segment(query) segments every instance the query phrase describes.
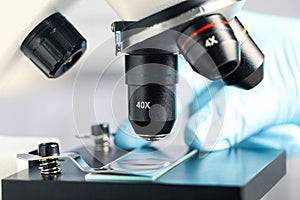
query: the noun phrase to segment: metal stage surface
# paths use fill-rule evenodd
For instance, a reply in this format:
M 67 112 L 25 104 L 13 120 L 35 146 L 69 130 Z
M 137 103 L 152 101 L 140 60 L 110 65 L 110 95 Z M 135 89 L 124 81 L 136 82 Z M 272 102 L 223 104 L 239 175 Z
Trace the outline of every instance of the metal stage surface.
M 253 200 L 262 198 L 286 173 L 286 156 L 284 151 L 276 150 L 262 149 L 233 148 L 228 150 L 210 153 L 205 155 L 197 154 L 177 166 L 154 181 L 141 182 L 108 181 L 92 182 L 86 181 L 85 176 L 86 174 L 82 172 L 72 163 L 66 160 L 61 162 L 62 174 L 55 180 L 45 180 L 40 174 L 37 166 L 33 166 L 26 170 L 15 174 L 7 178 L 2 181 L 2 188 L 3 200 L 30 199 L 56 200 L 71 199 L 75 200 L 80 199 L 96 200 L 97 199 L 141 199 L 145 200 L 160 199 L 198 199 L 211 200 L 215 199 L 244 200 Z M 86 158 L 91 162 L 90 158 Z

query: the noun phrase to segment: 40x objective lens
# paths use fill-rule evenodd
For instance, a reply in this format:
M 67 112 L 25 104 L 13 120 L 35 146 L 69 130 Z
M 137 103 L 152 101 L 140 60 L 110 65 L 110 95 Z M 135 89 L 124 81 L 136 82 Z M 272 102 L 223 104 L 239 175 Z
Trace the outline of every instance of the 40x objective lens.
M 169 54 L 161 54 L 157 55 L 153 54 L 139 55 L 134 55 L 126 55 L 126 82 L 128 86 L 129 119 L 130 122 L 136 134 L 145 139 L 151 141 L 155 141 L 165 137 L 171 132 L 176 118 L 176 107 L 175 84 L 178 82 L 177 77 L 177 55 Z

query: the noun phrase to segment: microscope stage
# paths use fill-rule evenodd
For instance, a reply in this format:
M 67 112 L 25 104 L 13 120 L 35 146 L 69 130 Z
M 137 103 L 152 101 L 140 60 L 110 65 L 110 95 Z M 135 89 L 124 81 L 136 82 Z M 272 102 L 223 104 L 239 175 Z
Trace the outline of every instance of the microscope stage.
M 47 180 L 43 179 L 37 166 L 33 166 L 26 170 L 15 174 L 7 178 L 2 181 L 2 188 L 3 200 L 28 199 L 60 200 L 67 199 L 86 199 L 90 200 L 103 199 L 141 199 L 145 200 L 160 199 L 205 199 L 210 200 L 214 199 L 247 200 L 260 199 L 283 177 L 286 172 L 286 156 L 284 151 L 277 150 L 263 149 L 231 148 L 233 149 L 205 154 L 197 154 L 172 169 L 157 179 L 153 181 L 144 182 L 108 181 L 91 182 L 86 180 L 86 174 L 80 171 L 74 164 L 67 160 L 61 162 L 62 175 L 55 180 Z

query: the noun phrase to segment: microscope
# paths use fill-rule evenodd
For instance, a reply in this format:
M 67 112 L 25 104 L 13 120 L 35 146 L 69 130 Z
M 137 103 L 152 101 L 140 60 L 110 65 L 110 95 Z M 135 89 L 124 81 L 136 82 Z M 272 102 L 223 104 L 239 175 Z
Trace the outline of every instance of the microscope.
M 176 119 L 176 85 L 178 81 L 178 56 L 182 55 L 195 72 L 211 80 L 223 80 L 224 84 L 231 85 L 248 90 L 259 84 L 263 78 L 263 70 L 264 56 L 236 16 L 244 4 L 246 0 L 171 0 L 146 2 L 134 0 L 126 1 L 106 0 L 123 20 L 112 23 L 112 30 L 115 35 L 116 55 L 125 54 L 125 62 L 126 83 L 128 87 L 128 118 L 136 134 L 147 141 L 158 141 L 171 133 Z M 22 44 L 21 49 L 24 53 L 28 57 L 50 78 L 57 78 L 70 69 L 83 54 L 87 46 L 86 41 L 76 29 L 61 14 L 57 13 L 52 15 L 39 24 L 27 37 Z
M 245 1 L 234 0 L 210 1 L 197 0 L 183 1 L 152 1 L 153 5 L 158 7 L 152 9 L 140 2 L 138 3 L 141 8 L 136 10 L 145 10 L 144 16 L 141 11 L 133 15 L 129 13 L 135 13 L 133 9 L 116 1 L 108 1 L 120 16 L 123 16 L 123 21 L 113 23 L 112 28 L 115 34 L 116 54 L 125 53 L 126 82 L 128 86 L 129 120 L 136 133 L 145 140 L 156 141 L 166 137 L 172 130 L 176 117 L 176 92 L 178 55 L 182 55 L 195 72 L 211 80 L 222 79 L 225 85 L 234 85 L 242 89 L 250 90 L 263 80 L 263 71 L 264 55 L 251 38 L 245 28 L 235 15 L 241 9 Z M 127 13 L 121 12 L 124 10 L 132 10 Z
M 249 90 L 257 86 L 263 79 L 264 55 L 249 35 L 246 29 L 236 16 L 243 6 L 246 0 L 153 0 L 149 1 L 135 0 L 105 0 L 122 19 L 113 23 L 111 27 L 115 37 L 115 55 L 125 55 L 125 75 L 128 88 L 128 119 L 136 134 L 147 141 L 160 141 L 171 133 L 176 120 L 176 85 L 178 81 L 178 62 L 179 56 L 187 61 L 193 70 L 201 76 L 213 81 L 221 80 L 226 85 L 236 87 L 242 90 Z M 18 158 L 29 161 L 29 169 L 15 174 L 3 180 L 3 188 L 4 200 L 24 199 L 102 199 L 183 199 L 228 199 L 237 200 L 260 199 L 284 176 L 286 156 L 284 151 L 269 149 L 251 149 L 237 146 L 223 151 L 209 153 L 204 156 L 200 152 L 185 147 L 185 154 L 181 154 L 180 149 L 172 145 L 158 150 L 152 146 L 133 150 L 101 167 L 93 167 L 83 159 L 84 155 L 79 153 L 61 153 L 56 143 L 40 144 L 35 153 L 18 154 Z M 61 13 L 54 13 L 45 19 L 28 34 L 21 46 L 21 51 L 49 78 L 58 78 L 71 69 L 84 54 L 87 48 L 87 41 Z M 108 125 L 102 126 L 93 126 L 93 135 L 98 138 L 99 145 L 109 141 L 101 136 L 109 136 Z M 170 160 L 171 155 L 175 156 L 176 160 Z M 36 169 L 39 163 L 41 170 Z

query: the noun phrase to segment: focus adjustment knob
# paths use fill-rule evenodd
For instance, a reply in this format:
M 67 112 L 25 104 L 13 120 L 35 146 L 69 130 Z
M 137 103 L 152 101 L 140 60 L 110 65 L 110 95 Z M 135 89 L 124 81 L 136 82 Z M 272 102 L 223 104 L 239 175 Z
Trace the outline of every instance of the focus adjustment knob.
M 66 18 L 59 13 L 55 13 L 47 18 L 35 27 L 24 40 L 21 46 L 21 50 L 43 73 L 49 78 L 56 78 L 60 76 L 70 69 L 79 59 L 85 51 L 87 47 L 87 41 L 74 27 Z

